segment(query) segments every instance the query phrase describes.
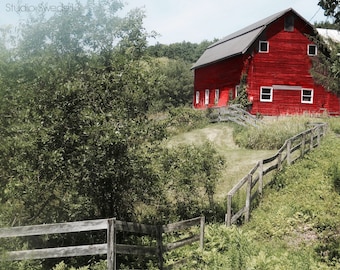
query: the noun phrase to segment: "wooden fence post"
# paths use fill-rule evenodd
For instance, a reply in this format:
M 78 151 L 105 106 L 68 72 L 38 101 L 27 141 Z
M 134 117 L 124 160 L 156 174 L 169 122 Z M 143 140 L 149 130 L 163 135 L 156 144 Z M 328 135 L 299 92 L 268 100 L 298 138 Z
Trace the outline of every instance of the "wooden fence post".
M 245 222 L 248 222 L 250 217 L 251 198 L 252 179 L 252 175 L 250 174 L 248 174 L 247 178 L 247 185 L 246 198 L 246 202 L 245 209 L 246 207 L 245 218 Z
M 200 248 L 203 252 L 204 246 L 204 239 L 205 223 L 205 216 L 202 216 L 200 222 Z
M 263 190 L 263 160 L 261 160 L 259 164 L 259 184 L 258 191 L 260 196 L 262 196 Z
M 278 159 L 277 163 L 278 165 L 277 169 L 279 172 L 282 168 L 282 154 L 281 150 L 278 154 L 277 159 Z
M 305 151 L 306 135 L 305 131 L 302 135 L 301 149 L 300 156 L 302 158 L 304 157 Z
M 112 218 L 114 219 L 108 219 L 107 238 L 107 266 L 108 270 L 116 270 L 116 237 L 115 228 L 116 218 Z
M 310 150 L 314 149 L 313 148 L 314 140 L 314 129 L 311 129 L 310 136 L 311 136 L 310 139 Z
M 317 146 L 320 146 L 320 141 L 321 133 L 320 135 L 321 131 L 321 126 L 319 126 L 321 125 L 317 126 Z
M 163 229 L 162 225 L 158 225 L 160 226 L 157 226 L 157 243 L 158 255 L 158 259 L 159 269 L 162 270 L 163 270 L 163 236 L 162 238 Z
M 287 165 L 291 165 L 291 147 L 292 141 L 289 139 L 287 143 L 287 148 L 286 152 L 287 150 L 286 156 L 287 154 Z
M 233 195 L 229 194 L 227 196 L 227 207 L 226 222 L 226 226 L 231 226 L 232 212 L 232 196 Z

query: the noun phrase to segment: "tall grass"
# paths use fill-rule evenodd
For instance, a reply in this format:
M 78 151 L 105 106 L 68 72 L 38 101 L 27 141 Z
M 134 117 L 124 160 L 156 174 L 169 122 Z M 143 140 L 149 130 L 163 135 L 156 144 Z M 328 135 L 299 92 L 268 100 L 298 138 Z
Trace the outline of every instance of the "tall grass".
M 248 149 L 263 150 L 270 150 L 279 149 L 284 143 L 287 139 L 309 128 L 308 123 L 318 120 L 301 116 L 295 116 L 293 117 L 287 117 L 275 118 L 267 119 L 264 124 L 258 127 L 236 127 L 233 134 L 235 142 L 240 146 Z

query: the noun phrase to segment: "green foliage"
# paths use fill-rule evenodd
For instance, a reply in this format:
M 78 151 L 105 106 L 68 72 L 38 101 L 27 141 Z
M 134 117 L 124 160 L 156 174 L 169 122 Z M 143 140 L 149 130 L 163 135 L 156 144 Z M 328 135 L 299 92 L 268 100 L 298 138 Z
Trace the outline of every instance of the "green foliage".
M 237 97 L 233 100 L 230 101 L 230 104 L 239 104 L 246 110 L 250 107 L 252 103 L 251 102 L 248 98 L 247 89 L 247 74 L 243 73 L 241 76 L 240 80 L 240 84 L 238 93 Z
M 245 234 L 241 229 L 234 227 L 228 228 L 223 225 L 217 224 L 206 226 L 205 235 L 205 243 L 203 252 L 197 249 L 185 266 L 177 268 L 180 269 L 248 269 L 247 266 L 249 260 L 253 254 L 256 254 L 256 250 L 252 249 L 255 248 L 249 240 L 249 235 Z M 183 257 L 187 257 L 188 251 L 183 251 Z
M 206 142 L 202 146 L 186 145 L 179 146 L 175 148 L 165 148 L 154 157 L 154 168 L 157 172 L 159 179 L 159 186 L 157 186 L 158 193 L 150 202 L 150 208 L 144 209 L 144 218 L 149 219 L 149 222 L 162 224 L 166 222 L 171 222 L 199 216 L 203 214 L 209 217 L 213 217 L 218 209 L 215 203 L 214 198 L 217 180 L 221 171 L 224 166 L 224 158 L 218 154 L 216 150 L 210 143 Z M 145 213 L 145 211 L 151 211 L 151 213 Z
M 44 269 L 40 261 L 34 260 L 36 261 L 27 261 L 9 262 L 0 262 L 0 269 L 13 270 L 42 270 Z
M 160 57 L 165 57 L 170 59 L 186 61 L 184 62 L 191 64 L 198 60 L 198 59 L 202 54 L 206 48 L 217 40 L 211 41 L 207 41 L 205 40 L 198 44 L 182 41 L 184 42 L 170 44 L 168 45 L 157 43 L 156 45 L 150 46 L 147 50 L 150 56 L 159 58 Z
M 152 111 L 159 111 L 170 110 L 175 107 L 188 106 L 192 103 L 193 83 L 193 74 L 190 70 L 190 64 L 189 64 L 182 60 L 176 60 L 165 58 L 159 58 L 154 60 L 157 64 L 158 71 L 162 76 L 156 89 L 154 89 L 157 96 L 152 104 Z
M 168 116 L 166 120 L 166 124 L 168 128 L 170 135 L 174 135 L 180 133 L 203 127 L 208 124 L 208 119 L 206 116 L 206 111 L 200 110 L 194 110 L 190 107 L 176 107 L 178 108 L 173 108 L 168 111 Z
M 321 84 L 328 90 L 338 95 L 339 95 L 340 75 L 340 59 L 339 55 L 340 51 L 340 45 L 334 41 L 330 40 L 325 41 L 323 40 L 314 40 L 319 48 L 318 57 L 313 59 L 313 68 L 311 69 L 311 73 L 313 77 L 317 82 Z M 324 10 L 324 14 L 329 17 L 333 17 L 334 21 L 333 28 L 340 30 L 340 15 L 339 0 L 321 0 L 317 3 Z
M 339 91 L 338 87 L 340 84 L 340 57 L 339 59 L 340 48 L 339 44 L 331 40 L 327 40 L 327 46 L 322 39 L 314 41 L 318 44 L 319 50 L 318 57 L 313 58 L 313 66 L 311 70 L 311 73 L 314 79 L 320 84 L 324 86 L 327 90 L 339 95 Z
M 329 171 L 329 175 L 331 178 L 333 182 L 334 190 L 340 194 L 340 165 L 337 163 L 333 163 L 330 168 Z
M 331 130 L 335 133 L 339 135 L 340 133 L 340 123 L 339 118 L 335 117 L 330 117 L 332 118 L 327 119 L 327 123 L 328 123 Z
M 107 268 L 107 262 L 104 260 L 103 260 L 90 266 L 85 266 L 77 268 L 70 266 L 70 267 L 63 261 L 59 263 L 52 268 L 52 270 L 106 270 Z
M 340 13 L 339 0 L 320 0 L 318 3 L 318 5 L 322 7 L 324 11 L 325 16 L 329 17 L 333 17 L 335 20 L 335 24 L 340 25 Z

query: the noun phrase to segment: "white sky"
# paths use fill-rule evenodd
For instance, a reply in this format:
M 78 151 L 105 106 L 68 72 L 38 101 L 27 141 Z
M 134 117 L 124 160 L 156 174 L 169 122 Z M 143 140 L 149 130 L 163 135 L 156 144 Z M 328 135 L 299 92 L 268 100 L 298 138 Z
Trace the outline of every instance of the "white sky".
M 150 41 L 150 44 L 158 42 L 165 44 L 186 41 L 198 43 L 204 40 L 212 40 L 215 38 L 222 38 L 244 27 L 273 14 L 291 7 L 307 20 L 312 23 L 328 20 L 323 14 L 323 10 L 317 5 L 318 0 L 122 0 L 125 4 L 122 14 L 134 8 L 142 8 L 146 13 L 146 17 L 144 21 L 144 25 L 148 32 L 155 31 L 161 35 L 154 40 Z M 37 0 L 0 0 L 0 25 L 15 24 L 29 14 L 31 9 L 37 8 L 41 1 Z M 51 8 L 60 8 L 61 3 L 66 6 L 71 6 L 76 1 L 68 0 L 50 0 L 43 2 L 48 4 Z M 14 12 L 20 8 L 27 11 L 20 13 Z

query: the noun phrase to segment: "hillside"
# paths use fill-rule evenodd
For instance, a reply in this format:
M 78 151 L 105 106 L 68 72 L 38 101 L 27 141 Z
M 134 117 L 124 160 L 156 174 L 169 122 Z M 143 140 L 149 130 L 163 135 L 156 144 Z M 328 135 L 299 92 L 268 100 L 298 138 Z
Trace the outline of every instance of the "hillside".
M 278 174 L 273 184 L 265 190 L 265 194 L 258 208 L 253 211 L 250 222 L 240 227 L 226 228 L 222 225 L 208 225 L 205 250 L 193 264 L 200 262 L 200 269 L 282 269 L 286 270 L 305 269 L 340 269 L 340 263 L 340 169 L 340 138 L 333 133 L 329 133 L 326 137 L 319 148 L 309 153 L 305 158 L 286 168 Z

